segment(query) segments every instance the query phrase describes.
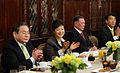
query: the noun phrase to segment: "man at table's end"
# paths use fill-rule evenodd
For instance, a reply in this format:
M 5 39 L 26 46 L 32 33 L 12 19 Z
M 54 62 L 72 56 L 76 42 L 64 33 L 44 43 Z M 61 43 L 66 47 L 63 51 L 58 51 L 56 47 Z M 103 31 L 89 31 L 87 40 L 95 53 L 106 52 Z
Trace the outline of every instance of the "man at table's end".
M 93 45 L 90 40 L 87 33 L 84 31 L 85 25 L 85 20 L 83 16 L 76 16 L 73 18 L 73 22 L 74 26 L 72 30 L 70 30 L 67 34 L 67 40 L 71 42 L 69 43 L 75 42 L 79 42 L 80 44 L 81 45 L 77 48 L 73 50 L 73 52 L 77 52 L 82 53 L 84 51 L 88 51 L 90 46 L 91 48 Z
M 35 65 L 37 60 L 40 60 L 41 59 L 43 55 L 41 50 L 35 49 L 33 47 L 30 43 L 29 41 L 30 37 L 30 34 L 29 29 L 27 24 L 23 22 L 19 22 L 21 23 L 16 24 L 13 29 L 13 38 L 6 43 L 7 44 L 3 47 L 3 51 L 1 59 L 1 63 L 3 67 L 3 73 L 9 73 L 11 69 L 17 69 L 18 71 L 19 66 L 22 65 L 26 66 L 26 69 L 29 69 L 33 67 L 33 65 Z

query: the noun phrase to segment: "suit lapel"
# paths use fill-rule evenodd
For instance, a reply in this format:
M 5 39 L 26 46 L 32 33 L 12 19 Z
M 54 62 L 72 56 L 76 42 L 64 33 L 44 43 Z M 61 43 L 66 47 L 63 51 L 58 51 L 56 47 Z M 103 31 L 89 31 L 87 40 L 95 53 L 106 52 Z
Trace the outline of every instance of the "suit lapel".
M 106 33 L 107 31 L 108 35 L 110 35 L 111 38 L 113 38 L 112 34 L 109 28 L 107 26 L 105 27 L 106 29 Z
M 78 36 L 80 40 L 81 39 L 84 40 L 84 39 L 80 33 L 74 28 L 73 27 L 73 32 L 76 32 L 74 33 L 78 35 L 75 36 Z M 83 32 L 85 39 L 86 39 L 85 33 Z
M 55 36 L 53 36 L 52 38 L 51 36 L 50 43 L 51 43 L 55 45 L 57 49 L 61 49 L 63 47 L 59 45 Z
M 26 44 L 26 48 L 30 56 L 32 55 L 32 53 L 29 48 L 31 48 L 27 45 L 29 44 Z
M 22 60 L 24 59 L 25 61 L 25 57 L 22 56 L 24 56 L 23 52 L 18 44 L 14 38 L 13 41 L 14 43 L 15 47 L 14 45 L 15 49 L 14 49 L 18 55 L 19 59 L 23 59 Z

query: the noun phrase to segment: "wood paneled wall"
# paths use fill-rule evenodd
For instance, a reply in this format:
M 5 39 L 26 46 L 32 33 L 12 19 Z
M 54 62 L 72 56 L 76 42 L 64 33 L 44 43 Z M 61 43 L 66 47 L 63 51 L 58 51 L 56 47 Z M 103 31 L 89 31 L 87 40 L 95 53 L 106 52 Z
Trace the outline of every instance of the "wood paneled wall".
M 63 0 L 63 22 L 64 20 L 66 30 L 70 31 L 69 30 L 73 27 L 73 17 L 77 15 L 81 15 L 85 17 L 86 23 L 86 25 L 87 23 L 86 28 L 89 28 L 90 22 L 90 0 Z
M 111 3 L 111 12 L 116 14 L 117 18 L 117 24 L 119 24 L 119 26 L 120 26 L 119 22 L 120 24 L 120 0 L 112 0 Z
M 99 17 L 98 13 L 98 9 L 96 9 L 96 20 L 97 24 L 94 25 L 96 25 L 95 28 L 91 29 L 90 27 L 92 24 L 91 25 L 92 20 L 91 17 L 95 14 L 91 14 L 93 10 L 91 10 L 91 3 L 92 5 L 91 1 L 95 1 L 97 2 L 100 0 L 57 0 L 59 1 L 58 18 L 63 19 L 63 20 L 65 23 L 65 27 L 66 31 L 69 31 L 73 26 L 73 21 L 72 21 L 74 16 L 79 15 L 83 15 L 85 17 L 86 23 L 85 32 L 86 30 L 89 35 L 91 31 L 93 35 L 97 35 L 97 31 L 100 29 L 98 23 L 98 19 Z M 25 0 L 0 0 L 0 52 L 2 52 L 2 48 L 7 41 L 12 37 L 12 29 L 14 25 L 15 24 L 21 21 L 24 21 L 24 6 L 23 8 L 24 4 L 23 1 Z M 106 0 L 108 2 L 107 9 L 108 7 L 107 13 L 111 13 L 112 12 L 117 14 L 117 16 L 120 17 L 120 0 Z M 35 37 L 30 40 L 35 44 L 33 44 L 34 46 L 41 44 L 42 40 L 45 43 L 48 38 L 48 37 L 40 35 L 40 33 L 38 30 L 39 36 L 37 37 Z M 52 7 L 52 0 L 48 0 L 49 8 L 50 9 L 48 9 L 50 13 L 49 14 L 49 18 L 51 18 L 49 21 L 49 29 L 51 32 L 51 27 L 52 19 L 51 15 L 52 13 L 51 9 Z M 102 7 L 103 5 L 102 12 L 102 16 L 103 18 L 104 16 L 104 2 L 105 0 L 101 0 L 102 2 Z M 39 13 L 38 20 L 40 20 L 39 23 L 38 27 L 40 27 L 41 19 L 41 13 L 40 15 Z M 104 19 L 102 18 L 102 26 L 104 26 Z M 42 1 L 39 0 L 38 3 L 39 6 L 41 6 L 40 2 Z M 42 7 L 38 7 L 39 10 L 37 11 L 40 13 L 40 9 Z M 98 4 L 100 3 L 96 3 L 96 8 L 98 8 Z M 118 23 L 120 23 L 120 18 L 119 18 L 118 19 Z M 27 17 L 29 17 L 28 15 Z M 29 11 L 28 12 L 29 14 Z
M 0 53 L 2 50 L 3 45 L 7 42 L 8 39 L 12 37 L 12 28 L 14 25 L 15 24 L 19 22 L 20 21 L 22 21 L 22 7 L 23 9 L 22 4 L 22 0 L 11 0 L 13 1 L 9 0 L 0 0 Z

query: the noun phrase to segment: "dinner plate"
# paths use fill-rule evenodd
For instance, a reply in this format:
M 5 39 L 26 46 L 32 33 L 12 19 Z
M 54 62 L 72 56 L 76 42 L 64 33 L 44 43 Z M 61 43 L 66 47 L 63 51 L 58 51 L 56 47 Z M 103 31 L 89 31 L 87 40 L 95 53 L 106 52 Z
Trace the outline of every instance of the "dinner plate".
M 100 68 L 93 70 L 92 73 L 120 73 L 120 72 L 112 72 L 117 70 L 118 69 L 113 69 L 109 71 L 111 72 L 99 72 L 100 69 L 104 69 L 103 68 Z
M 22 72 L 18 72 L 21 73 L 37 73 L 33 71 L 20 71 Z

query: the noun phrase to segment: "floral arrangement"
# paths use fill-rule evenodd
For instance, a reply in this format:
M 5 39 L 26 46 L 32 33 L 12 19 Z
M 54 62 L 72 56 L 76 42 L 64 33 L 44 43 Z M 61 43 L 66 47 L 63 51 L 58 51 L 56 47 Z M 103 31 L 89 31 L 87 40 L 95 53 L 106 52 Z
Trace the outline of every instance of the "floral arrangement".
M 114 51 L 120 52 L 120 41 L 115 41 L 113 42 L 109 41 L 104 45 L 108 46 L 106 47 L 110 49 L 107 51 L 107 56 L 111 55 Z
M 86 66 L 87 66 L 81 58 L 77 58 L 76 56 L 72 54 L 72 55 L 65 54 L 63 57 L 55 57 L 54 61 L 53 59 L 52 62 L 52 68 L 51 69 L 52 73 L 56 73 L 59 71 L 57 70 L 62 70 L 62 73 L 76 73 L 76 70 L 79 69 L 84 69 L 85 67 Z

